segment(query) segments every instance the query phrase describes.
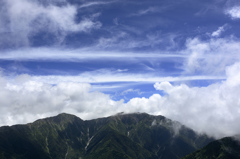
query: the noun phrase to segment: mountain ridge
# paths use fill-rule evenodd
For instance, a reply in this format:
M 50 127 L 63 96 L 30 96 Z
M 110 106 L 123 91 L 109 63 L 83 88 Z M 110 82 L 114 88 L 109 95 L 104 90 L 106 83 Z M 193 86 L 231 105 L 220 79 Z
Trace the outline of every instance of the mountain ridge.
M 167 158 L 178 159 L 204 146 L 208 143 L 214 140 L 204 135 L 199 135 L 192 130 L 180 124 L 179 122 L 173 121 L 163 116 L 155 116 L 145 113 L 117 114 L 112 116 L 89 120 L 83 120 L 77 116 L 65 113 L 62 113 L 56 116 L 37 120 L 35 122 L 22 125 L 16 125 L 8 127 L 0 127 L 0 154 L 1 158 L 12 159 L 16 158 L 23 159 L 33 158 L 40 159 L 45 158 L 53 159 L 64 158 L 75 159 L 106 158 L 122 158 L 131 159 L 144 158 L 148 159 L 159 158 Z
M 223 159 L 239 159 L 240 157 L 240 141 L 238 137 L 238 139 L 233 136 L 234 137 L 225 137 L 211 142 L 207 145 L 199 150 L 196 151 L 188 155 L 181 159 L 183 159 Z

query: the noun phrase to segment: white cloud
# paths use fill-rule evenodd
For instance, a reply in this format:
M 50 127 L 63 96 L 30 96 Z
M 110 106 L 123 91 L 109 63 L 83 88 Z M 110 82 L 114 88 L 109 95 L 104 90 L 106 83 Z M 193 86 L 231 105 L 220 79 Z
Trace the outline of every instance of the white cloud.
M 227 80 L 220 83 L 216 83 L 205 87 L 188 87 L 187 85 L 183 84 L 176 86 L 174 86 L 167 82 L 157 83 L 155 85 L 155 89 L 162 90 L 168 94 L 158 101 L 160 102 L 159 111 L 164 115 L 175 120 L 179 121 L 196 130 L 199 132 L 206 133 L 213 136 L 220 137 L 234 135 L 240 133 L 240 129 L 238 126 L 238 122 L 240 119 L 240 102 L 239 98 L 240 88 L 240 76 L 239 72 L 240 68 L 240 63 L 236 63 L 226 69 Z
M 138 11 L 135 13 L 128 15 L 131 16 L 139 16 L 146 15 L 154 13 L 160 13 L 165 11 L 169 9 L 171 7 L 167 6 L 159 6 L 161 7 L 157 6 L 159 7 L 153 6 L 149 7 L 145 9 L 142 9 Z
M 146 53 L 124 52 L 125 53 L 118 51 L 106 51 L 100 50 L 96 51 L 95 49 L 91 48 L 76 49 L 72 50 L 60 48 L 61 49 L 51 48 L 26 48 L 24 49 L 12 50 L 2 51 L 1 54 L 0 58 L 1 60 L 30 61 L 74 61 L 79 62 L 77 61 L 92 60 L 104 60 L 108 59 L 129 60 L 139 59 L 166 58 L 186 58 L 186 55 L 166 53 L 160 53 L 156 52 L 150 53 L 146 52 Z
M 1 29 L 3 28 L 2 32 L 9 33 L 1 39 L 1 43 L 11 44 L 19 46 L 25 46 L 29 44 L 29 36 L 33 35 L 42 30 L 50 32 L 60 37 L 57 38 L 63 38 L 60 36 L 64 36 L 65 32 L 72 32 L 81 31 L 86 32 L 100 27 L 101 23 L 95 20 L 97 18 L 91 16 L 87 17 L 83 17 L 83 20 L 79 22 L 75 22 L 75 17 L 77 13 L 77 7 L 73 5 L 67 4 L 61 6 L 54 3 L 50 3 L 47 5 L 43 5 L 37 2 L 39 1 L 21 0 L 22 1 L 16 0 L 3 0 L 5 7 L 6 12 L 3 12 L 4 16 L 0 16 L 0 23 Z M 5 42 L 5 40 L 10 36 L 9 41 Z
M 77 76 L 62 76 L 58 75 L 38 76 L 34 76 L 31 78 L 35 81 L 39 81 L 54 84 L 61 82 L 86 82 L 95 83 L 116 82 L 137 82 L 150 83 L 154 83 L 158 81 L 169 81 L 174 82 L 179 81 L 208 80 L 219 80 L 227 78 L 224 76 L 192 76 L 172 77 L 171 76 L 165 77 L 157 76 L 153 74 L 147 73 L 143 74 L 139 74 L 135 73 L 136 74 L 130 73 L 118 73 L 106 70 L 107 71 L 101 72 L 103 71 L 97 72 L 99 71 L 88 72 L 82 73 Z
M 154 7 L 149 7 L 149 8 L 142 10 L 141 10 L 136 13 L 129 15 L 132 16 L 140 16 L 152 13 L 156 12 L 160 12 L 162 10 L 160 8 Z
M 110 32 L 112 36 L 108 37 L 102 37 L 98 39 L 98 42 L 96 46 L 99 49 L 108 49 L 115 50 L 132 49 L 148 47 L 148 48 L 152 48 L 152 50 L 158 50 L 159 46 L 163 44 L 167 44 L 165 50 L 168 49 L 175 47 L 175 44 L 173 40 L 178 36 L 172 33 L 165 34 L 160 31 L 156 31 L 151 33 L 145 34 L 145 38 L 136 38 L 136 36 L 131 35 L 130 32 L 131 32 L 138 36 L 142 36 L 142 32 L 140 28 L 126 25 L 120 23 L 117 19 L 117 22 L 116 19 L 112 21 L 117 25 L 114 29 L 108 31 Z M 149 25 L 152 23 L 148 23 Z
M 220 27 L 219 26 L 218 30 L 214 31 L 211 35 L 213 37 L 219 37 L 225 30 L 227 25 L 224 25 Z
M 2 99 L 0 102 L 1 106 L 0 108 L 1 112 L 0 125 L 9 124 L 24 123 L 29 122 L 35 120 L 39 117 L 45 117 L 51 115 L 55 115 L 61 112 L 66 112 L 75 114 L 85 119 L 93 118 L 101 116 L 105 116 L 113 114 L 115 110 L 114 106 L 119 105 L 122 103 L 121 101 L 117 102 L 111 100 L 108 95 L 98 92 L 90 92 L 90 85 L 83 83 L 60 83 L 54 86 L 49 84 L 44 83 L 30 80 L 30 76 L 23 75 L 16 78 L 14 82 L 8 82 L 3 78 L 1 78 L 1 84 L 2 88 L 0 92 Z
M 121 112 L 131 113 L 132 112 L 144 112 L 152 114 L 159 114 L 178 121 L 202 133 L 206 133 L 218 137 L 229 135 L 234 135 L 240 133 L 240 129 L 238 125 L 240 118 L 240 100 L 239 96 L 240 92 L 240 62 L 226 68 L 227 80 L 204 87 L 190 87 L 184 84 L 174 86 L 168 82 L 162 82 L 154 84 L 157 90 L 163 90 L 166 94 L 164 97 L 159 94 L 154 94 L 148 98 L 133 98 L 128 103 L 124 103 L 123 100 L 117 101 L 113 101 L 109 95 L 96 91 L 91 91 L 91 87 L 88 83 L 68 82 L 60 82 L 54 85 L 49 84 L 46 82 L 42 82 L 28 75 L 21 75 L 10 81 L 2 76 L 0 79 L 0 84 L 1 88 L 0 93 L 1 98 L 0 103 L 0 125 L 31 122 L 39 118 L 55 115 L 62 112 L 72 113 L 83 119 L 89 119 L 111 115 Z
M 182 69 L 185 76 L 193 75 L 208 76 L 224 76 L 226 67 L 240 60 L 240 43 L 239 39 L 232 37 L 227 38 L 212 38 L 206 41 L 201 40 L 198 38 L 189 39 L 187 40 L 185 49 L 180 51 L 163 52 L 161 51 L 157 52 L 155 51 L 150 53 L 146 52 L 139 53 L 135 52 L 107 51 L 98 48 L 105 47 L 112 46 L 111 39 L 102 39 L 98 46 L 90 48 L 75 49 L 73 50 L 68 49 L 44 48 L 27 48 L 23 49 L 2 51 L 0 58 L 1 60 L 40 61 L 65 61 L 76 62 L 90 60 L 114 60 L 128 62 L 137 62 L 141 65 L 147 70 L 155 71 L 153 66 L 157 64 L 160 60 L 179 61 L 183 61 L 181 66 L 175 66 L 179 68 L 177 69 Z M 152 65 L 150 66 L 140 63 L 144 61 L 150 61 Z
M 226 11 L 226 14 L 230 15 L 232 19 L 239 19 L 240 17 L 240 6 L 236 6 Z
M 144 112 L 153 113 L 152 109 L 159 107 L 155 104 L 158 103 L 157 99 L 161 99 L 161 95 L 154 95 L 148 99 L 147 98 L 139 99 L 132 99 L 128 104 L 124 104 L 123 101 L 114 101 L 110 99 L 110 96 L 93 90 L 96 89 L 94 85 L 92 90 L 90 85 L 82 81 L 82 75 L 76 78 L 68 77 L 60 77 L 56 78 L 44 77 L 37 77 L 26 75 L 20 75 L 11 79 L 1 76 L 0 79 L 1 88 L 0 93 L 1 97 L 0 106 L 1 104 L 0 111 L 0 125 L 11 124 L 9 125 L 22 123 L 31 122 L 39 118 L 55 115 L 59 113 L 64 112 L 75 114 L 84 119 L 90 119 L 114 114 L 120 112 Z M 137 78 L 132 76 L 125 79 L 127 80 Z M 137 104 L 139 100 L 141 100 L 141 104 Z M 122 86 L 126 88 L 126 83 Z M 107 78 L 104 74 L 102 77 Z M 108 80 L 113 81 L 113 78 Z M 130 91 L 137 91 L 135 90 L 127 90 Z M 155 79 L 156 81 L 161 79 Z M 104 87 L 101 84 L 100 87 Z
M 186 49 L 181 52 L 185 54 L 189 55 L 184 67 L 185 73 L 194 74 L 206 74 L 217 75 L 224 74 L 225 68 L 230 65 L 240 60 L 240 52 L 239 54 L 240 46 L 240 42 L 238 39 L 232 38 L 218 38 L 216 39 L 214 38 L 207 41 L 203 41 L 197 38 L 192 38 L 194 39 L 189 39 L 186 44 Z
M 134 93 L 133 92 L 138 94 L 139 95 L 140 95 L 144 92 L 140 92 L 142 91 L 138 89 L 134 89 L 130 88 L 132 89 L 128 89 L 122 92 L 121 91 L 121 95 L 125 95 L 130 93 Z
M 110 1 L 108 2 L 100 1 L 98 2 L 90 2 L 80 5 L 79 8 L 83 8 L 90 7 L 98 5 L 103 5 L 110 4 L 115 2 L 117 1 Z
M 67 6 L 61 7 L 54 6 L 50 6 L 46 8 L 42 8 L 44 9 L 37 14 L 42 14 L 46 16 L 46 18 L 49 18 L 53 25 L 51 29 L 56 29 L 66 31 L 74 32 L 81 31 L 85 31 L 85 32 L 94 28 L 98 28 L 102 25 L 101 24 L 100 22 L 93 22 L 93 20 L 88 18 L 84 18 L 81 22 L 77 23 L 74 20 L 77 13 L 77 8 L 76 6 L 68 5 Z

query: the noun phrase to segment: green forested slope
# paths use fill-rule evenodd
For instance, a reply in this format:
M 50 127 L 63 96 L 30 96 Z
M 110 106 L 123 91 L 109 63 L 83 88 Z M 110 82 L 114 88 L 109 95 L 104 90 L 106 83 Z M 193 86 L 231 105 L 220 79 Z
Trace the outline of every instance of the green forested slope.
M 149 158 L 160 159 L 178 159 L 204 146 L 208 143 L 213 140 L 204 135 L 200 136 L 190 129 L 183 126 L 179 122 L 174 122 L 162 116 L 153 116 L 146 114 L 135 113 L 137 114 L 121 114 L 105 118 L 84 121 L 75 116 L 67 114 L 61 114 L 54 117 L 38 120 L 30 124 L 22 125 L 17 125 L 9 127 L 5 126 L 0 128 L 0 159 L 46 159 L 77 159 L 106 158 L 147 159 Z
M 201 149 L 183 158 L 184 159 L 239 159 L 240 157 L 240 143 L 237 138 L 231 137 L 227 137 L 222 139 L 214 141 L 208 144 L 208 145 Z

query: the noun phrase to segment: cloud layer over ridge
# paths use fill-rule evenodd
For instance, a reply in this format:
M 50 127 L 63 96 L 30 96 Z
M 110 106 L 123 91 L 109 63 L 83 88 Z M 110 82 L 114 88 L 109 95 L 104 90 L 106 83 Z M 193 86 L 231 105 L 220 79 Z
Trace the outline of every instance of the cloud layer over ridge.
M 83 0 L 1 0 L 0 6 L 0 126 L 31 122 L 37 119 L 54 115 L 63 112 L 72 113 L 84 119 L 91 119 L 115 114 L 119 112 L 131 113 L 136 112 L 144 112 L 157 115 L 162 115 L 180 122 L 201 133 L 206 133 L 212 136 L 219 137 L 240 134 L 240 130 L 237 124 L 239 120 L 240 112 L 239 90 L 240 84 L 240 34 L 239 30 L 240 22 L 240 2 L 233 0 L 209 1 L 193 0 L 177 1 L 172 0 L 162 1 L 149 0 L 145 1 L 123 0 L 96 1 L 92 0 L 87 1 Z

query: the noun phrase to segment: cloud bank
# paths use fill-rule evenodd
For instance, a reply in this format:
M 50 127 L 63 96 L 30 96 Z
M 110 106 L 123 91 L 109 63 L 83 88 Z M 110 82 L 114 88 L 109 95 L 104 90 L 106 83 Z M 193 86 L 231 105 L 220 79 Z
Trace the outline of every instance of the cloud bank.
M 208 134 L 219 137 L 235 135 L 240 133 L 240 130 L 238 126 L 238 120 L 240 120 L 240 104 L 239 95 L 240 83 L 239 79 L 240 75 L 239 71 L 240 69 L 240 62 L 226 68 L 227 80 L 222 82 L 213 84 L 206 87 L 189 87 L 184 84 L 176 86 L 171 85 L 169 82 L 156 83 L 154 87 L 158 90 L 162 90 L 168 94 L 160 100 L 162 105 L 160 109 L 162 111 L 161 113 L 171 118 L 181 122 L 199 132 L 205 132 Z
M 237 126 L 240 119 L 240 84 L 239 80 L 240 76 L 240 63 L 236 63 L 226 68 L 227 80 L 204 87 L 190 87 L 184 84 L 178 85 L 173 85 L 168 82 L 163 82 L 157 83 L 153 86 L 158 90 L 164 91 L 166 95 L 154 94 L 148 98 L 133 98 L 125 104 L 123 100 L 117 101 L 113 101 L 109 95 L 96 91 L 90 91 L 91 85 L 84 83 L 63 82 L 55 85 L 32 80 L 32 77 L 27 75 L 21 75 L 10 81 L 3 77 L 0 78 L 1 88 L 0 92 L 2 100 L 0 102 L 0 125 L 23 123 L 31 122 L 39 118 L 55 115 L 62 112 L 72 113 L 84 119 L 89 119 L 112 115 L 121 112 L 131 113 L 136 112 L 145 112 L 157 115 L 163 115 L 169 118 L 179 121 L 188 126 L 201 133 L 205 133 L 216 137 L 220 137 L 238 134 L 240 133 L 240 128 Z

